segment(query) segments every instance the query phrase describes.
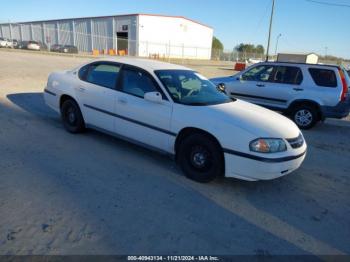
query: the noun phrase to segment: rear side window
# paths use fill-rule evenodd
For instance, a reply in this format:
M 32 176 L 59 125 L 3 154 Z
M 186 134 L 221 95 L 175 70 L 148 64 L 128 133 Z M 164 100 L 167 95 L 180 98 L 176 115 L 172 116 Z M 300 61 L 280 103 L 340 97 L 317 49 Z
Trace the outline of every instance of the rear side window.
M 337 81 L 335 72 L 333 70 L 316 68 L 309 68 L 310 75 L 311 75 L 316 85 L 324 87 L 337 87 Z
M 84 80 L 90 83 L 105 87 L 112 89 L 116 88 L 116 84 L 120 69 L 120 65 L 110 64 L 105 64 L 101 63 L 103 64 L 97 64 L 91 65 L 87 68 L 83 67 L 80 71 L 79 73 L 79 77 L 82 76 L 82 80 Z
M 301 69 L 299 67 L 283 66 L 278 66 L 275 71 L 273 79 L 273 82 L 276 83 L 289 84 L 296 85 L 300 85 L 303 80 L 303 77 Z

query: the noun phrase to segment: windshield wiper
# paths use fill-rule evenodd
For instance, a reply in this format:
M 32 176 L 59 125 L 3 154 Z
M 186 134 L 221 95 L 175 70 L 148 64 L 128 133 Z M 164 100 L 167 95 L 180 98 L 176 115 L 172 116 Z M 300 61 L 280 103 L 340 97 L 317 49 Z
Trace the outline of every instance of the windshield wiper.
M 207 103 L 193 102 L 189 103 L 182 103 L 185 105 L 196 106 L 200 106 L 209 105 Z

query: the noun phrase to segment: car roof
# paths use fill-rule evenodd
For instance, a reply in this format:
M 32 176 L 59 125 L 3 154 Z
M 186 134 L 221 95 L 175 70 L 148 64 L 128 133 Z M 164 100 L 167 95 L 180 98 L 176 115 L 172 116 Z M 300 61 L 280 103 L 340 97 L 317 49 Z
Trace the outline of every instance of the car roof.
M 194 70 L 179 65 L 163 62 L 149 59 L 125 57 L 120 57 L 116 58 L 110 58 L 100 59 L 96 62 L 101 61 L 114 62 L 126 64 L 144 69 L 153 71 L 154 70 L 188 70 L 192 71 Z
M 339 68 L 339 66 L 338 65 L 330 64 L 319 64 L 305 63 L 289 62 L 282 62 L 274 61 L 276 62 L 269 61 L 267 61 L 259 63 L 259 64 L 263 64 L 280 65 L 301 65 L 310 66 L 314 66 L 319 67 L 317 66 L 324 67 L 330 67 Z

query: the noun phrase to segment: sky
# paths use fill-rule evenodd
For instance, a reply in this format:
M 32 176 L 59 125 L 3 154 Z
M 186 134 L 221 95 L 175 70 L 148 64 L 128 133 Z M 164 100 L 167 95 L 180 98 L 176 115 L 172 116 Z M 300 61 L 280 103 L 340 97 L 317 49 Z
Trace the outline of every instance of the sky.
M 184 16 L 195 20 L 213 27 L 215 36 L 220 39 L 224 46 L 225 50 L 231 50 L 240 43 L 261 44 L 266 47 L 272 0 L 122 0 L 93 0 L 12 0 L 10 1 L 2 1 L 0 12 L 0 22 L 19 22 L 91 16 L 99 16 L 136 13 L 143 13 Z M 319 0 L 319 1 L 349 6 L 335 6 L 323 5 L 305 0 L 276 0 L 275 12 L 271 42 L 271 53 L 275 52 L 277 36 L 281 34 L 278 47 L 278 52 L 296 52 L 300 53 L 315 52 L 321 55 L 328 54 L 350 59 L 350 26 L 349 26 L 350 0 Z

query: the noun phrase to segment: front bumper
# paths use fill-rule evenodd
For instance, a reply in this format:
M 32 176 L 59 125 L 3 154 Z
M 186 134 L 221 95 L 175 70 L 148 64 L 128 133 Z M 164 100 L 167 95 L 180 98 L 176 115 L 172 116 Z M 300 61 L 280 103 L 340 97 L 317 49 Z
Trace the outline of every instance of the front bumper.
M 226 169 L 225 176 L 228 177 L 232 177 L 248 181 L 269 180 L 275 179 L 289 174 L 296 170 L 300 167 L 304 160 L 306 156 L 306 146 L 304 151 L 298 155 L 289 157 L 289 161 L 287 157 L 285 162 L 281 158 L 281 161 L 265 161 L 262 159 L 258 160 L 252 159 L 242 156 L 232 154 L 228 153 L 225 153 L 225 165 Z

